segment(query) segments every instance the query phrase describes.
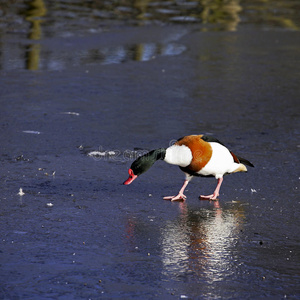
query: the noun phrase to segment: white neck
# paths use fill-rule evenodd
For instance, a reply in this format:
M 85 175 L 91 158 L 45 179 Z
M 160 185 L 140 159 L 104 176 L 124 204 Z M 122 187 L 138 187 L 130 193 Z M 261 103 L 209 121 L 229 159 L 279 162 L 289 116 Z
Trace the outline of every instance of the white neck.
M 181 167 L 185 167 L 189 165 L 191 163 L 192 159 L 192 153 L 190 149 L 186 146 L 184 145 L 178 146 L 180 145 L 172 145 L 172 146 L 166 149 L 166 154 L 164 159 L 167 163 L 177 165 Z

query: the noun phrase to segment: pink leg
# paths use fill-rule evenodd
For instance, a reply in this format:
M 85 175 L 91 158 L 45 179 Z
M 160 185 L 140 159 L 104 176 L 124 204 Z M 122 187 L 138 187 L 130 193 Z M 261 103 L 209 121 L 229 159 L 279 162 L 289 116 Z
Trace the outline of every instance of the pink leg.
M 190 181 L 186 179 L 184 182 L 184 183 L 177 196 L 167 196 L 162 199 L 167 200 L 174 201 L 181 200 L 185 200 L 186 198 L 186 197 L 183 193 L 185 189 L 189 182 Z
M 213 194 L 206 196 L 202 195 L 201 194 L 200 199 L 205 200 L 217 200 L 217 198 L 219 195 L 220 188 L 223 181 L 223 177 L 222 177 L 218 179 L 218 183 L 216 188 Z

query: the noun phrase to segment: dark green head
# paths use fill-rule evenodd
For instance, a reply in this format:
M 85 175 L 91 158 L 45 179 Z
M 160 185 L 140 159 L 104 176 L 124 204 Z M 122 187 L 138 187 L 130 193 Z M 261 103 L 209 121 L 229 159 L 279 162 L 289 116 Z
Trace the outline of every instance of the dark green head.
M 151 151 L 144 155 L 139 157 L 132 163 L 131 167 L 128 171 L 129 175 L 129 178 L 123 184 L 128 185 L 140 175 L 147 171 L 157 160 L 161 160 L 165 158 L 166 149 L 162 148 L 158 149 L 156 149 Z

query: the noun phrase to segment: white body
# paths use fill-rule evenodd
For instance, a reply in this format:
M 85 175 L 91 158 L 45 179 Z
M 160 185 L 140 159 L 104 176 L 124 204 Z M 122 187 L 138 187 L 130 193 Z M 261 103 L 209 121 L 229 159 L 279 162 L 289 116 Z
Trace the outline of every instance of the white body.
M 210 142 L 212 149 L 212 156 L 209 161 L 198 173 L 200 175 L 207 176 L 211 175 L 218 179 L 222 177 L 226 173 L 231 173 L 237 170 L 240 166 L 240 164 L 234 162 L 233 157 L 227 148 L 219 143 L 215 142 Z M 166 149 L 166 155 L 164 159 L 167 163 L 177 165 L 181 167 L 187 167 L 191 163 L 192 159 L 192 152 L 187 146 L 183 145 L 173 145 Z
M 211 175 L 216 176 L 214 177 L 218 179 L 220 178 L 226 173 L 231 173 L 238 169 L 240 165 L 240 164 L 234 162 L 233 156 L 231 154 L 227 148 L 220 144 L 215 142 L 211 142 L 210 144 L 212 148 L 212 156 L 210 160 L 198 173 L 198 174 L 206 176 Z

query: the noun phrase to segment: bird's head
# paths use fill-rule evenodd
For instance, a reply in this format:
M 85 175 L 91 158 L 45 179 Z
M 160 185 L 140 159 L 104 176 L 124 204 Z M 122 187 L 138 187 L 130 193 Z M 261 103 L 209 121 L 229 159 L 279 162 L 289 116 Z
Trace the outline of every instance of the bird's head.
M 165 155 L 165 150 L 166 149 L 163 148 L 159 149 L 153 150 L 146 154 L 137 158 L 132 164 L 129 170 L 128 169 L 129 176 L 127 180 L 122 184 L 127 185 L 128 185 L 132 183 L 138 176 L 146 172 L 156 161 L 160 159 L 164 159 Z
M 129 175 L 128 179 L 122 184 L 127 185 L 128 185 L 132 183 L 137 177 L 145 172 L 152 166 L 155 161 L 152 161 L 149 157 L 148 155 L 143 155 L 135 160 L 128 171 Z

